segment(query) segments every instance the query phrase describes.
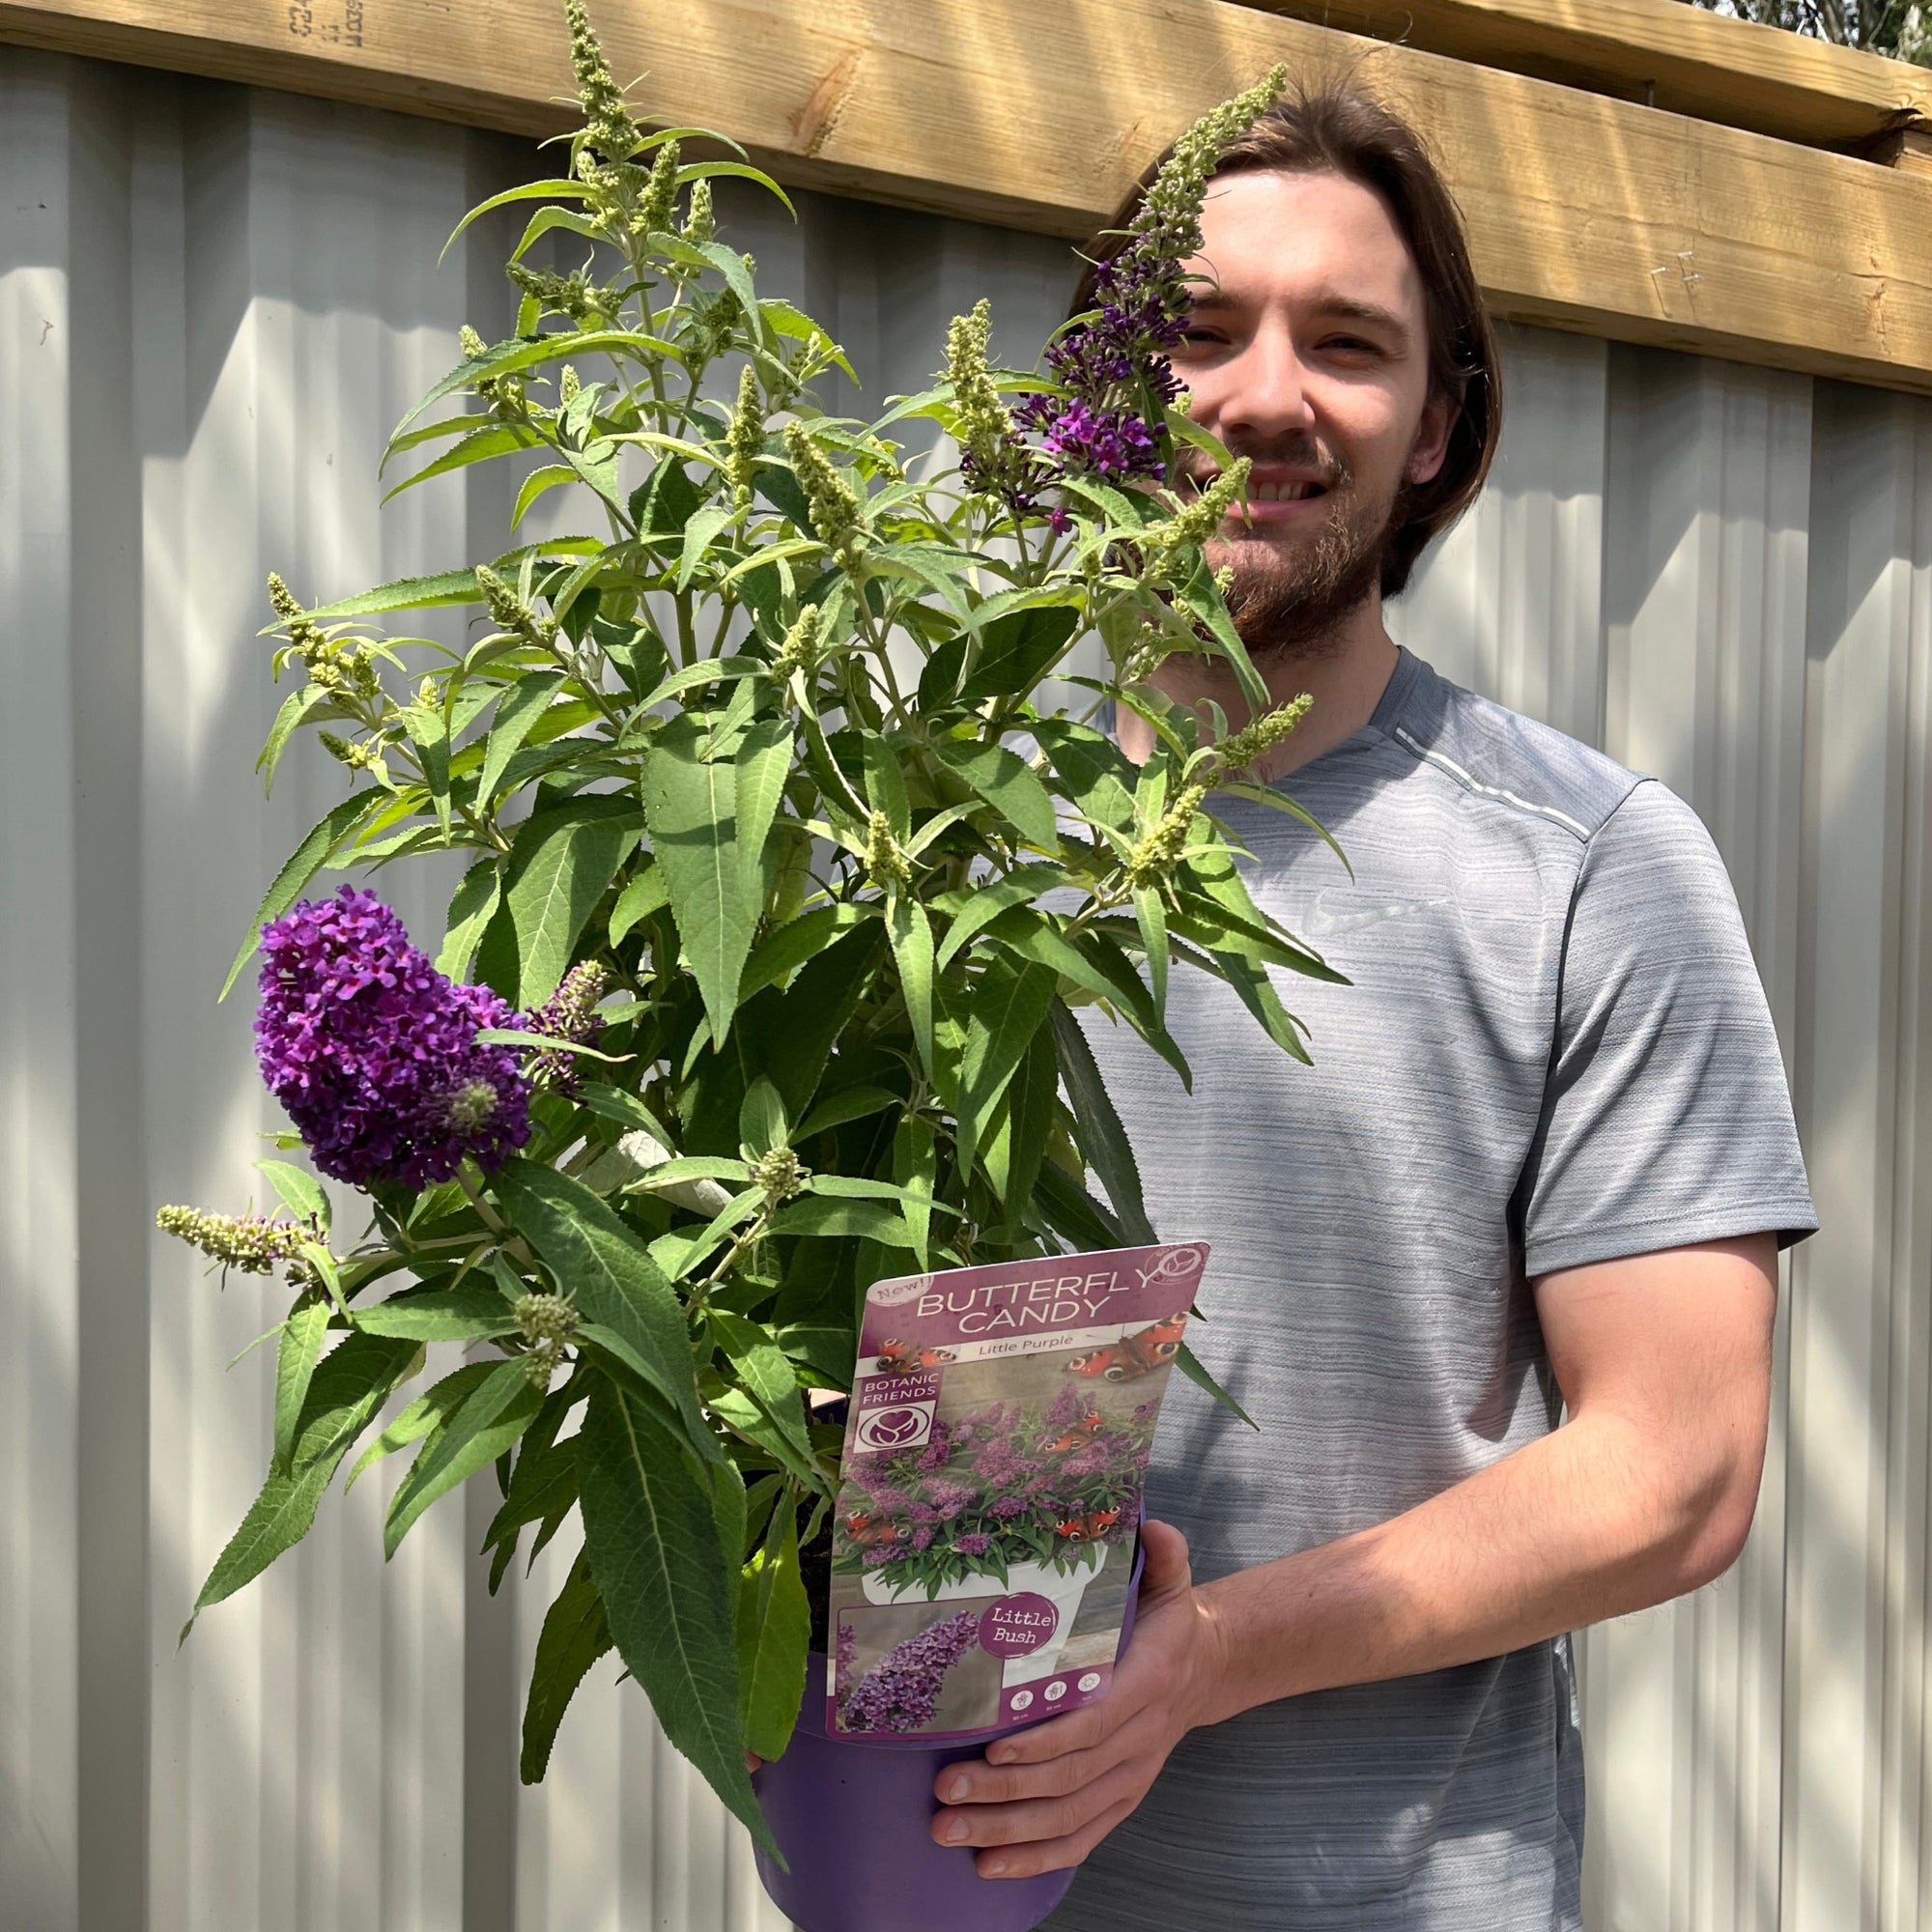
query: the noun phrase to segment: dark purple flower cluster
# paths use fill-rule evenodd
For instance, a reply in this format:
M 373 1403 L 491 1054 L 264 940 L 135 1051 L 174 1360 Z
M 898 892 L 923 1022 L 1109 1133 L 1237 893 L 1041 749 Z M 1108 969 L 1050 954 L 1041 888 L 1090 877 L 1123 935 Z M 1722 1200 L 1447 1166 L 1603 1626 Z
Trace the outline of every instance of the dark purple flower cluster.
M 451 1178 L 467 1155 L 493 1168 L 528 1138 L 528 1091 L 514 1048 L 477 1042 L 480 1029 L 516 1027 L 519 1016 L 486 987 L 451 982 L 412 945 L 399 917 L 374 895 L 345 884 L 331 900 L 299 903 L 265 927 L 255 1047 L 263 1077 L 305 1141 L 320 1173 L 354 1185 L 387 1179 L 419 1188 Z
M 904 1733 L 923 1729 L 933 1722 L 946 1678 L 976 1641 L 979 1619 L 977 1612 L 961 1612 L 899 1643 L 865 1675 L 839 1705 L 840 1723 L 848 1730 L 871 1733 Z
M 1159 252 L 1151 237 L 1137 235 L 1120 254 L 1095 266 L 1095 312 L 1091 320 L 1073 325 L 1046 352 L 1049 370 L 1067 390 L 1065 395 L 1037 392 L 1024 398 L 1013 411 L 1016 425 L 1038 436 L 1040 448 L 1061 474 L 1090 473 L 1111 482 L 1164 478 L 1165 468 L 1150 414 L 1174 401 L 1180 389 L 1167 356 L 1185 329 L 1188 290 L 1176 263 Z

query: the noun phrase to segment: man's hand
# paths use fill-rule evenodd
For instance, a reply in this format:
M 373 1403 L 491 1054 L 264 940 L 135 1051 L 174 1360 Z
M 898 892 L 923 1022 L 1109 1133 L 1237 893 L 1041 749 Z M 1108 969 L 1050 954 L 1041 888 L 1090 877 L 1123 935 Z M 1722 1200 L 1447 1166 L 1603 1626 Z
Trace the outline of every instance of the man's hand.
M 932 1834 L 942 1844 L 982 1847 L 976 1865 L 981 1877 L 1023 1878 L 1083 1862 L 1104 1836 L 1139 1804 L 1179 1740 L 1211 1714 L 1223 1663 L 1219 1620 L 1192 1584 L 1185 1537 L 1171 1525 L 1150 1520 L 1143 1531 L 1146 1557 L 1134 1635 L 1104 1700 L 993 1743 L 983 1762 L 959 1763 L 941 1772 L 934 1788 L 943 1807 L 933 1820 Z

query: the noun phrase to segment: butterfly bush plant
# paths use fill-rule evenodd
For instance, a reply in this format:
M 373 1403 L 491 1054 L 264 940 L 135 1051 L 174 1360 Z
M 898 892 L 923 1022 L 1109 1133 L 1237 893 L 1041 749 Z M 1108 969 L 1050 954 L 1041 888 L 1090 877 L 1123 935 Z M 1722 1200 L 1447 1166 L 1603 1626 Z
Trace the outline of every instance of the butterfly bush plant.
M 296 729 L 313 726 L 352 784 L 273 881 L 260 915 L 259 1065 L 313 1164 L 263 1163 L 287 1210 L 272 1218 L 163 1208 L 161 1222 L 229 1267 L 286 1278 L 293 1299 L 278 1333 L 272 1458 L 260 1496 L 204 1585 L 196 1611 L 234 1593 L 304 1534 L 339 1467 L 409 1457 L 386 1516 L 390 1553 L 434 1500 L 489 1468 L 501 1497 L 486 1541 L 493 1585 L 578 1518 L 582 1548 L 542 1628 L 525 1722 L 523 1775 L 541 1778 L 564 1706 L 595 1660 L 614 1646 L 674 1742 L 758 1832 L 743 1752 L 781 1753 L 799 1708 L 811 1619 L 801 1561 L 827 1544 L 840 1436 L 812 1399 L 849 1386 L 864 1288 L 894 1273 L 1152 1239 L 1130 1152 L 1071 1008 L 1094 1003 L 1187 1075 L 1164 1018 L 1175 961 L 1227 981 L 1279 1048 L 1303 1051 L 1267 971 L 1326 972 L 1250 900 L 1211 794 L 1291 806 L 1242 772 L 1292 725 L 1250 666 L 1201 547 L 1240 495 L 1246 471 L 1184 417 L 1162 353 L 1179 329 L 1202 196 L 1219 149 L 1273 98 L 1278 76 L 1214 111 L 1184 138 L 1103 275 L 1101 306 L 1059 336 L 1040 375 L 989 367 L 986 306 L 952 324 L 944 377 L 870 423 L 826 413 L 813 385 L 848 367 L 838 346 L 714 233 L 713 181 L 763 177 L 740 160 L 685 157 L 696 136 L 637 124 L 574 0 L 567 9 L 583 113 L 567 174 L 487 201 L 540 203 L 507 268 L 521 303 L 502 341 L 477 337 L 390 442 L 419 482 L 493 458 L 519 465 L 513 526 L 554 497 L 582 533 L 517 543 L 487 563 L 308 609 L 273 579 L 277 670 L 298 676 L 262 755 L 268 779 Z M 371 890 L 317 891 L 319 873 L 455 852 L 468 859 L 433 957 Z M 1255 721 L 1233 735 L 1163 701 L 1144 679 L 1170 651 L 1217 653 L 1233 664 Z M 1070 686 L 1146 716 L 1158 747 L 1137 769 L 1102 730 L 1041 695 L 1087 638 L 1106 668 Z M 462 648 L 381 633 L 370 620 L 436 606 L 471 613 Z M 1104 1506 L 1111 1450 L 1094 1444 L 1080 1494 L 1026 1501 L 1037 1541 L 1042 1507 Z M 1165 487 L 1177 439 L 1207 448 L 1221 469 L 1198 497 Z M 367 1233 L 338 1235 L 316 1174 L 362 1191 Z M 898 437 L 948 434 L 958 465 L 909 457 Z M 534 265 L 542 239 L 580 258 L 566 273 Z

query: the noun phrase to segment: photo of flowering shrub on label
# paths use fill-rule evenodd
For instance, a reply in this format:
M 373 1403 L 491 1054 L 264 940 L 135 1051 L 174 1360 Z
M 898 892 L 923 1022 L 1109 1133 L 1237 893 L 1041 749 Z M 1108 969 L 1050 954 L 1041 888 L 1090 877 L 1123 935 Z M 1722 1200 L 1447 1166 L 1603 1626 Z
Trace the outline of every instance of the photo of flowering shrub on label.
M 1105 1695 L 1120 1640 L 1145 1470 L 1161 1401 L 1208 1254 L 1205 1243 L 1182 1243 L 1005 1263 L 878 1282 L 867 1293 L 833 1540 L 832 1623 L 837 1633 L 826 1723 L 838 1733 L 949 1736 L 1030 1722 Z

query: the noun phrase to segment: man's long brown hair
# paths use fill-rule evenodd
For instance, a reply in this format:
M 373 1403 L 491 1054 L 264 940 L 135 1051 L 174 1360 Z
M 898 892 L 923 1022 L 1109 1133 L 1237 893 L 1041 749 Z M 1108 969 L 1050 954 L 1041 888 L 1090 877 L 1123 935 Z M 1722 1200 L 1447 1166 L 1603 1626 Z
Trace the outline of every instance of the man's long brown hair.
M 1425 296 L 1431 390 L 1459 404 L 1441 469 L 1429 482 L 1406 490 L 1399 500 L 1405 519 L 1390 538 L 1379 580 L 1384 599 L 1405 589 L 1416 561 L 1433 537 L 1453 524 L 1481 491 L 1500 433 L 1501 390 L 1494 336 L 1475 277 L 1458 210 L 1414 129 L 1349 80 L 1329 79 L 1309 85 L 1272 107 L 1223 155 L 1216 175 L 1255 172 L 1333 173 L 1378 194 L 1416 264 Z M 1165 155 L 1145 171 L 1092 251 L 1096 260 L 1113 254 Z M 1076 314 L 1094 306 L 1092 270 L 1082 277 L 1071 307 Z

